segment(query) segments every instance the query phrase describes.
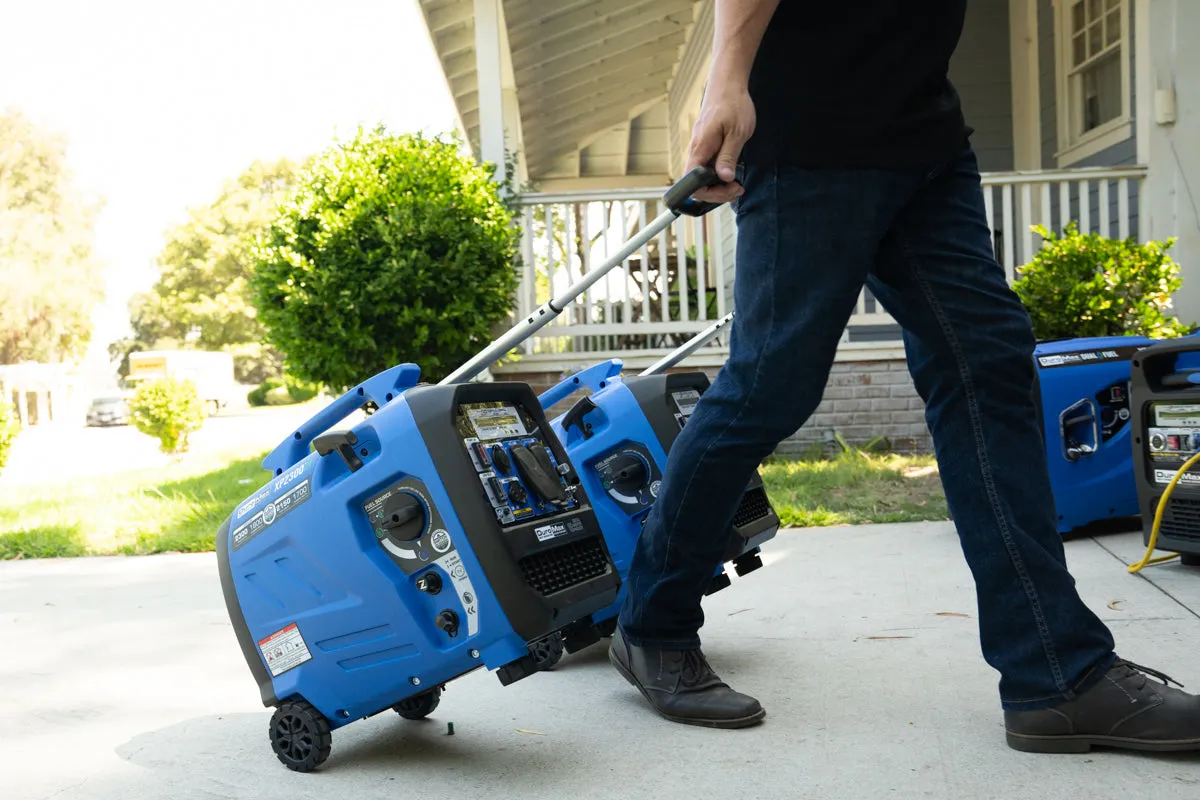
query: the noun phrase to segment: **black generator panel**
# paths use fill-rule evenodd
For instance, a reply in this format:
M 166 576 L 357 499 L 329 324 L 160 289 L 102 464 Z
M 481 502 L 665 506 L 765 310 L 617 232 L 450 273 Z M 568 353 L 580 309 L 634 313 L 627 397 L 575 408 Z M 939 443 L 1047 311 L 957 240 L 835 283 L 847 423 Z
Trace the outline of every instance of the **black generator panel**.
M 1134 463 L 1144 542 L 1148 545 L 1153 524 L 1164 490 L 1187 460 L 1200 451 L 1200 337 L 1190 336 L 1156 344 L 1138 353 L 1132 361 L 1130 402 L 1134 427 Z M 1158 549 L 1179 553 L 1183 564 L 1200 567 L 1200 464 L 1199 460 L 1181 476 L 1171 493 L 1164 511 L 1156 545 Z

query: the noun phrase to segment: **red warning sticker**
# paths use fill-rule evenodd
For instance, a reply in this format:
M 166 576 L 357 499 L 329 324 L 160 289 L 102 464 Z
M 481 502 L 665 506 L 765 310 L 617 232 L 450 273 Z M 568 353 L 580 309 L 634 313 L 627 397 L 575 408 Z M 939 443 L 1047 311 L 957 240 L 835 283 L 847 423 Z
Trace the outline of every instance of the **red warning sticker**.
M 298 629 L 297 625 L 294 623 L 257 642 L 273 678 L 306 662 L 312 658 L 304 640 Z

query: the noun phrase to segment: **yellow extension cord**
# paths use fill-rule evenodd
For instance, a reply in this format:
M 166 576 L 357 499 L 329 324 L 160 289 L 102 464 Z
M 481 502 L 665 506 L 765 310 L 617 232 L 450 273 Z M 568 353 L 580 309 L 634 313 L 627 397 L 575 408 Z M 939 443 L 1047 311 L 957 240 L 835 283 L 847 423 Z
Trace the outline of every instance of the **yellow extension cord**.
M 1176 485 L 1185 472 L 1192 466 L 1200 461 L 1200 453 L 1196 453 L 1183 464 L 1171 479 L 1158 502 L 1146 552 L 1140 561 L 1128 567 L 1128 572 L 1134 574 L 1140 572 L 1144 567 L 1172 560 L 1178 557 L 1178 553 L 1156 558 L 1151 558 L 1156 546 L 1159 531 L 1167 502 Z

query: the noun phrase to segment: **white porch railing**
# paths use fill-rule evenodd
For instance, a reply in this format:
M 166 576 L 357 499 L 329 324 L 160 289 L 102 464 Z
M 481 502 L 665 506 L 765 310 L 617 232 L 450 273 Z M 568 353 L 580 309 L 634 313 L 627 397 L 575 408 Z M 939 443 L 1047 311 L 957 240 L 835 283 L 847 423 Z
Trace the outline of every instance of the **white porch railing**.
M 629 258 L 523 346 L 523 357 L 534 360 L 592 360 L 614 356 L 657 358 L 732 310 L 736 225 L 728 205 L 702 218 L 683 217 Z M 984 200 L 996 256 L 1011 281 L 1042 244 L 1030 227 L 1039 223 L 1057 232 L 1076 220 L 1080 229 L 1118 238 L 1138 235 L 1138 198 L 1146 170 L 1138 166 L 983 174 Z M 522 275 L 516 313 L 526 315 L 606 257 L 663 209 L 661 198 L 665 186 L 646 189 L 524 195 L 522 199 Z M 898 333 L 894 319 L 865 291 L 843 337 L 846 358 L 861 350 L 897 347 Z M 728 343 L 723 335 L 706 347 L 720 354 Z

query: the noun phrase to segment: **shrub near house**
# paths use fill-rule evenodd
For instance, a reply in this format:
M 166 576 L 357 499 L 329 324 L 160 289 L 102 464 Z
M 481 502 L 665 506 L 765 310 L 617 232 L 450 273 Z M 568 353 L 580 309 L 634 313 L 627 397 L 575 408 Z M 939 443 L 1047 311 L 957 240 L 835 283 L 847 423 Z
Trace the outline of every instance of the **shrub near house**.
M 1180 267 L 1167 253 L 1175 241 L 1138 243 L 1135 239 L 1120 240 L 1106 238 L 1094 233 L 1080 234 L 1075 223 L 1071 223 L 1060 238 L 1039 225 L 1033 229 L 1046 241 L 1028 265 L 1020 267 L 1014 289 L 1030 314 L 1035 334 L 1039 340 L 1066 338 L 1138 335 L 1162 339 L 1173 338 L 1187 334 L 1189 327 L 1167 313 L 1171 306 L 1171 295 L 1181 287 Z
M 204 408 L 194 385 L 191 381 L 177 381 L 170 378 L 141 383 L 130 402 L 130 420 L 136 429 L 159 440 L 161 451 L 170 454 L 180 454 L 188 451 L 188 436 L 202 427 L 205 417 Z

